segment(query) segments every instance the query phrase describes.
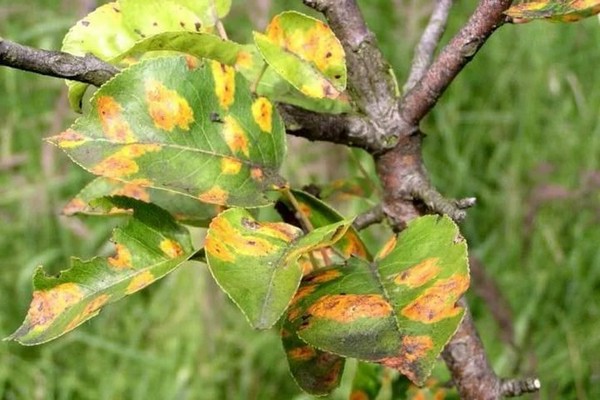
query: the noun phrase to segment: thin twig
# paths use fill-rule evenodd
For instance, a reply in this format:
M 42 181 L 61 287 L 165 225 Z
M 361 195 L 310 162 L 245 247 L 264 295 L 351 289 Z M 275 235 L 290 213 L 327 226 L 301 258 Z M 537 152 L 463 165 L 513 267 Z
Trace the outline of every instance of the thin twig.
M 528 393 L 533 393 L 538 391 L 541 387 L 541 382 L 536 378 L 529 378 L 521 380 L 512 379 L 502 380 L 500 387 L 501 394 L 506 397 L 517 397 L 523 394 Z
M 481 0 L 475 11 L 468 21 L 453 38 L 450 42 L 442 51 L 422 78 L 403 98 L 400 103 L 402 119 L 410 126 L 418 124 L 421 120 L 433 107 L 449 85 L 465 66 L 474 56 L 492 34 L 505 20 L 504 11 L 510 7 L 512 0 Z
M 49 76 L 58 77 L 90 84 L 100 86 L 118 72 L 117 68 L 91 55 L 80 57 L 58 51 L 52 51 L 37 49 L 19 44 L 2 38 L 0 38 L 0 64 L 5 66 Z
M 434 53 L 445 30 L 450 10 L 453 4 L 453 0 L 437 0 L 436 5 L 432 13 L 428 23 L 416 48 L 408 79 L 403 88 L 403 92 L 407 92 L 424 76 L 432 61 Z
M 374 224 L 382 222 L 385 218 L 385 214 L 381 205 L 377 205 L 371 209 L 357 216 L 354 221 L 353 225 L 355 229 L 360 230 L 364 229 Z

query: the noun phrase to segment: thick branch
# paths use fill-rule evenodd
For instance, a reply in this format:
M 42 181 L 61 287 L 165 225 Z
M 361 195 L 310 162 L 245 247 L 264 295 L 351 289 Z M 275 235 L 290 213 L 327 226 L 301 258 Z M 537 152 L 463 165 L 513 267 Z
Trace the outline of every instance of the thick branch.
M 501 392 L 501 381 L 497 378 L 488 361 L 480 339 L 464 298 L 459 301 L 460 305 L 466 308 L 466 312 L 462 322 L 453 338 L 443 351 L 442 356 L 452 374 L 453 380 L 459 392 L 461 399 L 486 400 L 496 400 L 500 398 Z
M 408 79 L 402 90 L 406 92 L 412 88 L 425 74 L 433 59 L 433 55 L 446 28 L 449 13 L 454 0 L 437 0 L 436 5 L 433 11 L 427 26 L 416 48 Z
M 512 4 L 512 0 L 481 0 L 477 8 L 466 24 L 443 50 L 424 76 L 403 98 L 400 105 L 402 117 L 407 124 L 414 126 L 429 112 L 449 85 L 463 68 L 473 57 L 490 36 L 503 22 L 505 18 L 503 12 Z
M 348 85 L 350 93 L 360 110 L 375 120 L 388 120 L 392 114 L 397 114 L 397 90 L 395 81 L 389 65 L 378 48 L 374 34 L 369 31 L 355 0 L 303 0 L 306 5 L 324 14 L 330 26 L 340 41 L 345 51 L 348 70 Z M 393 131 L 386 134 L 393 134 Z
M 278 108 L 285 122 L 287 133 L 313 140 L 324 141 L 362 148 L 372 152 L 377 150 L 383 147 L 385 138 L 377 125 L 373 124 L 369 119 L 357 115 L 341 114 L 337 115 L 325 114 L 320 114 L 293 106 L 286 104 L 280 104 Z
M 50 51 L 37 49 L 22 45 L 0 38 L 0 65 L 6 66 L 45 75 L 73 80 L 98 86 L 100 86 L 118 72 L 117 68 L 91 55 L 87 55 L 83 57 L 74 56 L 70 54 L 58 51 Z

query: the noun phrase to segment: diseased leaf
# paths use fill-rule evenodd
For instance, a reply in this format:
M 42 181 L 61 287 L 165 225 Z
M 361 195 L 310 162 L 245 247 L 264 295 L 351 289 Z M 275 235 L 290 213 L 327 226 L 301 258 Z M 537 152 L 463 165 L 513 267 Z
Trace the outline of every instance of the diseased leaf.
M 287 318 L 281 331 L 282 341 L 291 374 L 298 385 L 302 390 L 310 394 L 319 396 L 327 394 L 339 386 L 343 372 L 345 363 L 345 359 L 337 355 L 322 351 L 306 343 L 300 339 Z
M 108 196 L 124 196 L 155 204 L 167 211 L 179 222 L 197 226 L 207 226 L 211 219 L 219 213 L 219 206 L 203 203 L 198 200 L 172 192 L 145 187 L 135 183 L 127 183 L 113 179 L 100 177 L 95 179 L 79 192 L 63 209 L 65 215 L 83 214 L 92 215 L 118 215 L 129 214 L 132 210 L 113 207 L 105 207 L 102 203 L 98 204 L 98 199 Z
M 269 204 L 264 192 L 283 186 L 284 182 L 277 172 L 285 155 L 285 137 L 283 124 L 276 110 L 268 100 L 261 97 L 254 99 L 247 88 L 247 82 L 231 68 L 214 61 L 190 70 L 182 56 L 150 59 L 128 68 L 98 90 L 93 99 L 90 112 L 75 122 L 70 129 L 48 140 L 62 148 L 75 162 L 96 175 L 146 187 L 169 191 L 213 204 L 249 207 Z
M 90 53 L 103 60 L 111 62 L 122 61 L 126 54 L 131 61 L 133 54 L 129 51 L 138 41 L 148 39 L 155 35 L 166 32 L 210 32 L 215 24 L 215 8 L 219 17 L 226 15 L 230 7 L 230 0 L 119 0 L 101 6 L 76 23 L 69 31 L 63 41 L 62 51 L 81 56 Z M 81 111 L 81 100 L 88 86 L 80 82 L 66 81 L 69 88 L 69 99 L 72 108 L 77 111 Z M 138 51 L 135 56 L 140 56 L 139 50 L 145 46 L 136 46 Z
M 350 259 L 345 265 L 319 271 L 304 278 L 297 295 L 289 309 L 287 317 L 300 338 L 316 348 L 339 355 L 377 363 L 397 369 L 417 384 L 422 384 L 428 376 L 438 355 L 454 333 L 465 311 L 455 304 L 468 288 L 469 282 L 466 244 L 454 223 L 448 217 L 426 216 L 415 220 L 398 237 L 398 241 L 385 247 L 372 263 L 358 259 Z
M 244 313 L 253 327 L 260 329 L 270 328 L 279 318 L 288 306 L 298 287 L 303 274 L 303 269 L 299 262 L 300 257 L 314 250 L 330 246 L 342 237 L 352 222 L 344 221 L 317 229 L 305 235 L 299 228 L 285 223 L 258 222 L 254 220 L 249 212 L 243 209 L 232 208 L 220 214 L 210 224 L 205 243 L 207 261 L 214 278 Z
M 86 261 L 72 258 L 72 266 L 57 277 L 47 276 L 41 267 L 37 270 L 33 280 L 34 286 L 33 299 L 23 324 L 8 339 L 17 341 L 25 345 L 35 345 L 49 341 L 73 329 L 82 323 L 98 314 L 103 306 L 116 301 L 149 285 L 171 272 L 191 257 L 194 253 L 188 231 L 174 222 L 168 213 L 153 205 L 123 197 L 115 197 L 108 200 L 113 207 L 133 209 L 134 213 L 132 218 L 126 226 L 115 229 L 113 236 L 116 247 L 116 255 L 106 258 L 99 257 Z
M 268 68 L 264 70 L 265 63 L 263 59 L 255 45 L 244 45 L 238 54 L 235 66 L 237 71 L 241 73 L 251 82 L 258 82 L 256 93 L 277 102 L 290 104 L 310 110 L 322 113 L 338 114 L 345 112 L 352 112 L 353 109 L 345 92 L 341 93 L 336 99 L 310 97 L 304 94 L 281 76 L 272 68 Z
M 344 51 L 339 41 L 325 23 L 297 12 L 290 11 L 282 13 L 274 17 L 267 28 L 265 34 L 254 32 L 254 39 L 257 46 L 266 62 L 281 76 L 304 94 L 310 97 L 336 99 L 346 87 L 346 71 Z
M 344 217 L 327 204 L 313 196 L 303 191 L 297 190 L 291 190 L 298 202 L 301 210 L 314 227 L 323 227 L 344 220 Z M 350 226 L 343 237 L 338 240 L 333 246 L 342 256 L 345 259 L 355 256 L 364 259 L 371 260 L 372 258 L 355 228 Z M 283 204 L 287 206 L 287 210 L 283 216 L 285 221 L 288 216 L 292 217 L 295 210 L 287 200 L 282 200 Z M 285 210 L 278 209 L 283 213 Z M 342 261 L 341 259 L 336 261 Z
M 514 23 L 522 23 L 529 22 L 536 19 L 544 19 L 552 21 L 565 22 L 576 22 L 600 13 L 600 0 L 545 0 L 543 1 L 531 1 L 512 5 L 509 9 L 505 11 L 505 14 L 512 18 Z
M 359 361 L 357 367 L 355 375 L 353 380 L 350 399 L 365 400 L 375 400 L 380 392 L 382 385 L 382 376 L 384 369 L 381 365 Z

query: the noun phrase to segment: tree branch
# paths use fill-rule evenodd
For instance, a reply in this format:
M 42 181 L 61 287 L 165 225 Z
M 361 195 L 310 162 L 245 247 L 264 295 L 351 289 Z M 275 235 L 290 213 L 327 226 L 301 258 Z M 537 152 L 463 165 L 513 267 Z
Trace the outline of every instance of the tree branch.
M 463 68 L 475 55 L 481 47 L 491 35 L 505 21 L 504 11 L 512 4 L 512 0 L 481 0 L 474 13 L 465 25 L 454 37 L 451 41 L 443 50 L 419 82 L 402 98 L 400 105 L 402 118 L 410 126 L 417 125 L 421 120 L 433 107 L 449 85 Z
M 63 78 L 90 84 L 100 86 L 118 72 L 117 68 L 91 55 L 80 57 L 58 51 L 52 51 L 37 49 L 19 44 L 2 38 L 0 38 L 0 64 L 5 66 L 49 76 Z
M 446 28 L 448 18 L 450 10 L 453 4 L 453 0 L 437 0 L 436 5 L 433 11 L 427 26 L 416 48 L 409 76 L 403 88 L 403 92 L 409 91 L 424 76 L 432 61 L 435 50 Z
M 356 230 L 361 230 L 366 228 L 374 224 L 379 223 L 383 221 L 385 217 L 382 206 L 378 205 L 357 216 L 354 221 L 353 225 Z
M 386 121 L 392 116 L 398 114 L 397 103 L 397 89 L 395 80 L 390 66 L 384 58 L 378 47 L 374 34 L 368 30 L 361 12 L 357 5 L 355 0 L 303 0 L 306 5 L 324 14 L 331 28 L 340 41 L 345 51 L 348 70 L 348 90 L 359 109 L 373 120 Z M 394 135 L 396 131 L 387 129 L 386 135 Z

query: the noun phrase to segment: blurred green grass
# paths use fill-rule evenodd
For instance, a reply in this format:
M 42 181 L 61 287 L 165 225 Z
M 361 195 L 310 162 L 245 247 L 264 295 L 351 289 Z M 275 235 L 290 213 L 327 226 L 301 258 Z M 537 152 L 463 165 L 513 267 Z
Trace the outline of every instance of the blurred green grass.
M 435 183 L 447 196 L 476 196 L 479 201 L 462 227 L 473 254 L 480 258 L 507 298 L 514 317 L 516 348 L 501 341 L 500 329 L 481 300 L 472 296 L 473 311 L 495 369 L 502 375 L 538 375 L 543 383 L 540 399 L 600 399 L 600 86 L 600 27 L 595 17 L 582 23 L 568 25 L 537 23 L 501 28 L 449 89 L 422 127 L 426 133 L 425 158 Z M 253 332 L 241 316 L 208 278 L 203 265 L 193 264 L 181 269 L 158 284 L 107 309 L 94 320 L 52 343 L 29 349 L 7 341 L 0 344 L 0 399 L 286 399 L 301 395 L 287 372 L 284 355 L 275 332 Z M 0 336 L 5 337 L 20 324 L 30 299 L 32 271 L 41 264 L 54 273 L 66 267 L 71 254 L 84 258 L 111 251 L 105 243 L 113 224 L 91 219 L 64 219 L 59 209 L 90 177 L 41 139 L 68 126 L 74 116 L 67 108 L 62 81 L 0 68 Z M 42 48 L 59 48 L 61 37 L 75 20 L 78 5 L 86 2 L 39 0 L 0 6 L 0 36 Z M 360 2 L 400 81 L 406 76 L 409 58 L 423 20 L 402 14 L 419 2 Z M 329 153 L 322 144 L 298 144 L 286 167 L 294 181 L 301 182 L 304 174 L 321 183 L 322 156 Z M 240 41 L 250 26 L 243 3 L 238 0 L 232 13 L 231 36 Z M 446 41 L 459 26 L 476 2 L 468 1 L 455 6 Z M 274 9 L 301 8 L 300 2 L 288 0 L 275 3 Z M 356 164 L 349 157 L 345 174 L 356 171 Z M 318 163 L 306 172 L 306 162 Z

